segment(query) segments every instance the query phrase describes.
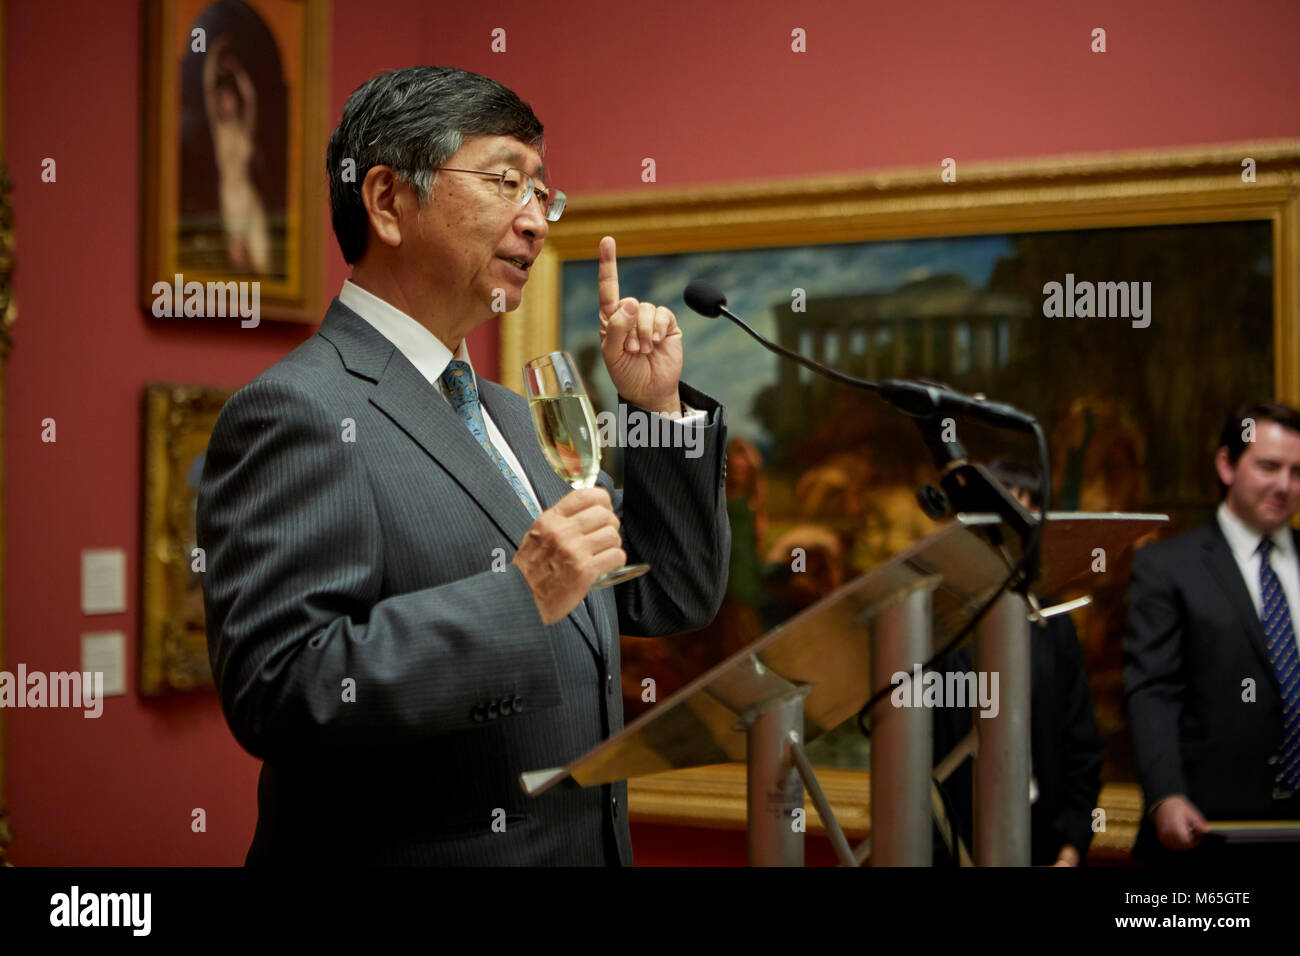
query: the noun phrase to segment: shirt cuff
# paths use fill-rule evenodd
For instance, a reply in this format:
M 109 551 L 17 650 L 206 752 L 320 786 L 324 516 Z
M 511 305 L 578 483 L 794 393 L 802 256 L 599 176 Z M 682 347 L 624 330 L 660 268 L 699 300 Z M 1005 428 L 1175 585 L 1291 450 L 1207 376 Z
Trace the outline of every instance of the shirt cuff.
M 693 425 L 702 422 L 707 422 L 708 413 L 704 410 L 696 409 L 682 401 L 682 418 L 672 420 L 682 424 L 689 424 Z

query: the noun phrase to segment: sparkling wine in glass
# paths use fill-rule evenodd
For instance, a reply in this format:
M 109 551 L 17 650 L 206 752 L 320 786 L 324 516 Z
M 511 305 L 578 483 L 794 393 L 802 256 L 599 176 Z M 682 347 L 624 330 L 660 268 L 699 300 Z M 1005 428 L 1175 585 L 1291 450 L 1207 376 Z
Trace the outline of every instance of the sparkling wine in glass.
M 576 364 L 568 352 L 553 352 L 529 361 L 524 367 L 524 382 L 534 425 L 544 455 L 554 471 L 575 489 L 594 487 L 599 473 L 601 450 L 593 408 Z M 604 575 L 593 584 L 593 589 L 608 587 L 639 576 L 651 569 L 647 563 L 624 566 Z

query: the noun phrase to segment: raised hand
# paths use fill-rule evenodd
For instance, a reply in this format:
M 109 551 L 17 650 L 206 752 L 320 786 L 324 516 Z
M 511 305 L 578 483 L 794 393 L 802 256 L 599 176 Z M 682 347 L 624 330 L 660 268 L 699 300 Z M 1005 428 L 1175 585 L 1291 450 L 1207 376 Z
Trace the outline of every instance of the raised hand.
M 672 310 L 630 297 L 620 298 L 615 240 L 607 236 L 600 241 L 599 252 L 598 283 L 602 352 L 610 377 L 621 396 L 641 407 L 673 417 L 680 417 L 681 402 L 678 389 L 682 368 L 682 335 Z

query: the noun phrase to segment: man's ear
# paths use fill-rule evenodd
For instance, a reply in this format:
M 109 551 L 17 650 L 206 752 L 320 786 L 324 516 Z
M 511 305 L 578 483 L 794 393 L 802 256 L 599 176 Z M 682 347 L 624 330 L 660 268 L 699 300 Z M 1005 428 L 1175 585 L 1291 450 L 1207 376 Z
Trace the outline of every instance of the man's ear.
M 414 197 L 410 188 L 397 177 L 391 167 L 378 165 L 368 169 L 361 185 L 361 196 L 366 209 L 370 227 L 380 242 L 395 248 L 401 245 L 403 224 L 414 204 Z
M 1224 485 L 1231 486 L 1235 476 L 1235 468 L 1229 458 L 1228 450 L 1226 446 L 1220 446 L 1216 453 L 1215 460 L 1215 466 L 1220 480 Z

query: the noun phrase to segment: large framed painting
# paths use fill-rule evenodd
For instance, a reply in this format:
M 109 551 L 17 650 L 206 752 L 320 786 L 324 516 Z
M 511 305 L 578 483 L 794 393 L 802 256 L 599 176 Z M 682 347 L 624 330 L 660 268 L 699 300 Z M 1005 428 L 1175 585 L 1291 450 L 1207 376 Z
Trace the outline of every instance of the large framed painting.
M 218 414 L 235 389 L 189 385 L 148 384 L 143 395 L 144 441 L 144 497 L 141 552 L 141 587 L 140 694 L 150 696 L 205 689 L 213 685 L 207 647 L 201 575 L 206 569 L 206 557 L 196 547 L 195 515 L 197 493 L 209 440 Z
M 1056 510 L 1167 512 L 1171 535 L 1209 517 L 1219 500 L 1211 457 L 1227 409 L 1260 396 L 1300 401 L 1300 142 L 1283 142 L 1161 154 L 1120 155 L 962 169 L 957 182 L 943 182 L 939 171 L 574 199 L 550 236 L 520 310 L 503 318 L 501 344 L 502 377 L 514 387 L 525 359 L 560 346 L 576 356 L 599 410 L 616 399 L 599 357 L 595 256 L 601 235 L 616 236 L 622 293 L 673 307 L 684 332 L 685 380 L 723 401 L 729 421 L 727 497 L 735 544 L 724 608 L 707 630 L 664 640 L 623 638 L 625 705 L 629 719 L 644 711 L 641 679 L 655 677 L 659 700 L 768 629 L 933 530 L 913 496 L 918 484 L 934 478 L 932 462 L 912 423 L 869 395 L 833 385 L 769 354 L 724 319 L 701 319 L 682 305 L 681 292 L 692 278 L 705 278 L 728 294 L 730 307 L 768 337 L 848 372 L 870 378 L 929 378 L 1017 405 L 1038 417 L 1050 440 Z M 1092 582 L 1093 605 L 1075 612 L 1103 741 L 1103 804 L 1110 824 L 1095 843 L 1099 852 L 1123 852 L 1131 844 L 1141 804 L 1122 707 L 1121 640 L 1131 551 Z M 738 768 L 710 768 L 632 782 L 652 818 L 743 826 L 743 775 Z M 820 738 L 811 749 L 841 792 L 866 794 L 867 743 L 852 722 Z M 961 437 L 975 459 L 1035 463 L 1032 445 L 965 423 Z M 711 817 L 698 817 L 700 786 L 724 809 Z M 802 574 L 791 570 L 794 548 L 803 548 Z M 606 449 L 606 465 L 618 473 L 618 450 Z
M 327 0 L 151 0 L 145 4 L 145 157 L 142 190 L 145 228 L 141 272 L 142 305 L 156 317 L 200 316 L 238 319 L 250 328 L 263 317 L 318 322 L 323 261 L 323 179 L 320 165 L 324 156 L 328 14 Z M 225 284 L 234 283 L 242 300 L 231 305 Z

